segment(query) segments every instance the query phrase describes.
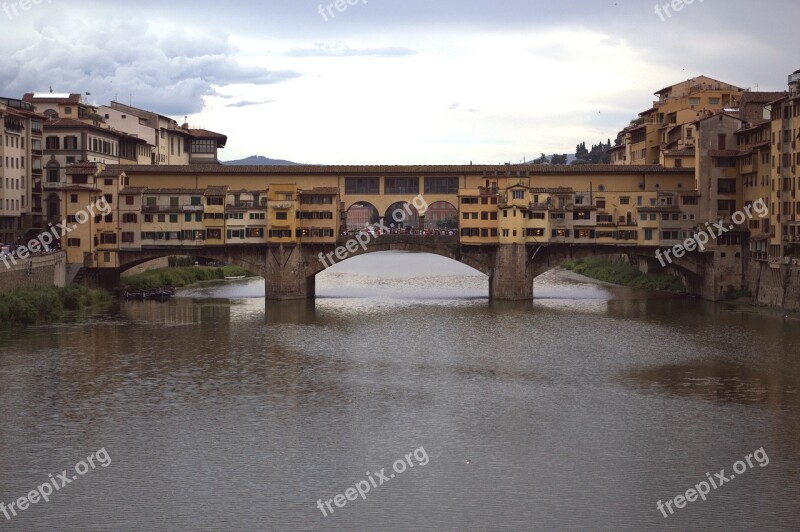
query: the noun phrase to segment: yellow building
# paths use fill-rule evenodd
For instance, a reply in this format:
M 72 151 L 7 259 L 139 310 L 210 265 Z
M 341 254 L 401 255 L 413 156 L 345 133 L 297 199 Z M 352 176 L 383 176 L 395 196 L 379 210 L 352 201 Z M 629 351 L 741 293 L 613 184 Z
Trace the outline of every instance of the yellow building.
M 667 87 L 655 93 L 658 98 L 649 109 L 640 113 L 638 118 L 618 134 L 616 146 L 611 149 L 612 164 L 626 165 L 659 164 L 669 167 L 679 167 L 695 162 L 691 150 L 695 147 L 696 132 L 693 123 L 702 117 L 738 106 L 745 89 L 704 76 L 699 76 Z
M 294 244 L 298 242 L 297 231 L 297 210 L 299 199 L 297 186 L 293 184 L 275 184 L 268 187 L 267 195 L 268 219 L 268 243 Z

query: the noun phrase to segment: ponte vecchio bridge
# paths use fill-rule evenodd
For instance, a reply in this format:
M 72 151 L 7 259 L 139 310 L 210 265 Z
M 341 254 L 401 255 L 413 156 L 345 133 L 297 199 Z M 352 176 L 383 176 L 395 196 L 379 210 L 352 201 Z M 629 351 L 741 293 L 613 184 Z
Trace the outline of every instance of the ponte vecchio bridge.
M 69 182 L 59 190 L 65 214 L 104 197 L 113 208 L 112 215 L 92 219 L 65 236 L 69 263 L 82 265 L 87 277 L 111 283 L 126 269 L 158 257 L 177 255 L 199 256 L 244 267 L 265 278 L 267 299 L 293 299 L 314 297 L 315 276 L 328 265 L 359 254 L 388 250 L 427 252 L 457 260 L 487 275 L 492 299 L 519 300 L 533 298 L 533 278 L 569 260 L 595 255 L 626 254 L 644 270 L 662 269 L 653 253 L 676 245 L 704 218 L 704 198 L 694 188 L 694 170 L 644 166 L 587 165 L 583 166 L 516 165 L 484 166 L 295 166 L 244 167 L 213 165 L 165 166 L 86 166 L 68 173 Z M 688 291 L 713 300 L 723 282 L 718 254 L 711 252 L 687 255 L 666 266 L 684 278 Z M 340 257 L 334 251 L 355 237 L 346 231 L 366 223 L 395 224 L 393 234 L 379 234 Z M 734 239 L 714 244 L 741 250 L 742 241 Z

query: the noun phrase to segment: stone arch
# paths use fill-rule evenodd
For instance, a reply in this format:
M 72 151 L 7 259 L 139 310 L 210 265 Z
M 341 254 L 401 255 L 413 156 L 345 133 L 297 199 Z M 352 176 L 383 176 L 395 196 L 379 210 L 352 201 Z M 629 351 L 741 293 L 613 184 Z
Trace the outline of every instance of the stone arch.
M 380 221 L 380 212 L 374 204 L 368 201 L 355 202 L 347 209 L 346 214 L 345 228 L 348 230 L 355 230 L 363 228 L 367 225 L 376 223 Z
M 376 238 L 371 238 L 365 250 L 359 246 L 354 252 L 348 253 L 346 257 L 340 260 L 333 256 L 332 264 L 325 265 L 316 255 L 308 257 L 306 277 L 314 277 L 331 265 L 340 263 L 356 256 L 383 251 L 404 251 L 434 254 L 460 262 L 488 276 L 492 276 L 493 270 L 492 263 L 484 257 L 462 253 L 456 237 L 427 237 L 400 235 L 382 235 Z
M 450 229 L 457 230 L 459 226 L 458 211 L 457 207 L 448 201 L 443 201 L 439 200 L 430 204 L 425 214 L 425 229 L 436 229 L 443 227 Z
M 416 229 L 420 228 L 420 214 L 414 205 L 406 201 L 398 201 L 391 204 L 384 213 L 384 225 L 391 228 L 405 229 L 409 228 Z

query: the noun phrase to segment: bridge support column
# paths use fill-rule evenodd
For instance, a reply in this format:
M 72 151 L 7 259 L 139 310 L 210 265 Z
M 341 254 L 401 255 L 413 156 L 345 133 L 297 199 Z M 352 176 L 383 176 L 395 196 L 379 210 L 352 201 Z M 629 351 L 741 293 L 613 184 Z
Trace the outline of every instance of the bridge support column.
M 489 279 L 490 287 L 490 299 L 497 300 L 531 300 L 533 296 L 533 278 L 528 260 L 526 246 L 517 244 L 502 244 L 497 246 L 494 267 Z
M 280 246 L 268 248 L 267 252 L 265 272 L 265 298 L 273 300 L 291 300 L 311 298 L 315 297 L 315 276 L 307 276 L 302 252 L 299 246 Z

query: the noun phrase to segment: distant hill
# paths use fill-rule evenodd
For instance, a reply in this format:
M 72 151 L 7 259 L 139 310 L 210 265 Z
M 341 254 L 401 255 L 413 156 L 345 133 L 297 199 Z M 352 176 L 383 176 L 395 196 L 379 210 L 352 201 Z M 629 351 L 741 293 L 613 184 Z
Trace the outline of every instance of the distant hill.
M 566 154 L 567 156 L 567 164 L 571 164 L 576 158 L 577 157 L 573 154 Z M 545 156 L 547 157 L 548 165 L 551 158 L 552 160 L 553 155 L 551 155 L 553 154 Z M 526 164 L 537 164 L 533 162 L 536 159 L 532 160 L 528 160 Z
M 240 166 L 288 166 L 301 165 L 303 164 L 284 160 L 272 159 L 258 155 L 259 156 L 254 155 L 240 160 L 222 162 L 223 165 Z

